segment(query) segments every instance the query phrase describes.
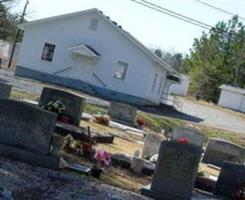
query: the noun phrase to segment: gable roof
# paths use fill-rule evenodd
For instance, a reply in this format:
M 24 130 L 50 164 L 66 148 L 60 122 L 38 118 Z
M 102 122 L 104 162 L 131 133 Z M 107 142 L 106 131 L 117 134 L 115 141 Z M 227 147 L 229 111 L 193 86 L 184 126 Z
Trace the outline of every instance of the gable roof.
M 134 44 L 147 55 L 154 61 L 161 66 L 166 70 L 172 74 L 180 75 L 174 69 L 160 58 L 153 53 L 139 41 L 133 36 L 128 32 L 122 29 L 122 27 L 117 25 L 115 22 L 111 21 L 109 17 L 105 16 L 102 11 L 101 11 L 96 8 L 92 8 L 94 9 L 90 9 L 82 11 L 66 14 L 37 20 L 32 21 L 25 23 L 19 25 L 19 28 L 24 30 L 24 28 L 35 24 L 48 22 L 51 21 L 55 21 L 55 20 L 68 18 L 82 15 L 90 13 L 95 13 L 97 14 L 104 20 L 116 29 L 119 33 L 123 35 L 128 39 Z
M 237 93 L 244 95 L 245 95 L 245 89 L 239 88 L 240 87 L 235 87 L 230 85 L 226 85 L 224 84 L 222 85 L 218 88 L 225 90 Z

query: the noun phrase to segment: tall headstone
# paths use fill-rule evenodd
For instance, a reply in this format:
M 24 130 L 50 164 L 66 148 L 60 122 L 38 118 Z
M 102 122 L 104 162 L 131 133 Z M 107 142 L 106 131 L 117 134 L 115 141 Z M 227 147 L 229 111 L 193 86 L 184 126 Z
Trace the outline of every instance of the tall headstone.
M 171 140 L 173 140 L 175 141 L 181 138 L 186 138 L 188 139 L 188 143 L 191 144 L 201 147 L 202 147 L 203 143 L 204 143 L 204 139 L 205 139 L 203 134 L 198 130 L 193 128 L 183 127 L 178 127 L 176 128 L 175 128 L 171 136 Z
M 70 120 L 69 123 L 75 125 L 75 126 L 79 126 L 82 113 L 84 105 L 85 105 L 85 99 L 80 96 L 76 95 L 72 93 L 56 89 L 50 88 L 43 88 L 43 90 L 39 102 L 40 106 L 46 106 L 49 102 L 53 102 L 54 101 L 59 100 L 65 105 L 65 109 L 64 114 L 68 116 Z
M 166 137 L 161 134 L 153 133 L 147 133 L 145 138 L 144 141 L 144 145 L 142 155 L 143 158 L 150 159 L 151 157 L 159 152 L 160 145 L 163 140 L 166 140 Z
M 110 102 L 110 105 L 108 111 L 108 115 L 114 120 L 123 123 L 131 125 L 133 125 L 135 122 L 137 111 L 138 110 L 134 107 L 130 105 L 122 103 L 116 102 Z
M 12 87 L 11 85 L 7 85 L 7 84 L 0 83 L 0 98 L 7 98 L 8 99 L 9 98 Z
M 244 164 L 245 160 L 245 148 L 243 148 L 243 147 L 226 140 L 222 139 L 216 139 L 212 138 L 210 139 L 209 139 L 207 147 L 202 161 L 205 163 L 209 163 L 217 166 L 222 167 L 224 161 L 229 161 L 237 163 Z
M 216 184 L 214 193 L 220 196 L 231 198 L 235 196 L 233 195 L 238 195 L 238 191 L 243 188 L 243 193 L 245 189 L 245 165 L 243 164 L 238 164 L 230 162 L 224 162 L 218 180 Z M 245 198 L 245 194 L 244 194 L 243 198 L 241 198 L 239 199 L 244 199 Z
M 56 114 L 40 109 L 28 104 L 12 100 L 0 99 L 0 156 L 3 157 L 20 161 L 30 164 L 53 168 L 57 167 L 58 157 L 54 157 L 50 156 L 50 147 L 52 138 L 55 128 Z
M 157 164 L 152 181 L 151 186 L 146 187 L 141 190 L 142 194 L 149 197 L 161 200 L 190 200 L 192 195 L 192 191 L 194 184 L 196 176 L 201 155 L 201 148 L 197 146 L 190 144 L 181 144 L 175 141 L 163 141 L 160 148 L 159 152 L 159 156 Z

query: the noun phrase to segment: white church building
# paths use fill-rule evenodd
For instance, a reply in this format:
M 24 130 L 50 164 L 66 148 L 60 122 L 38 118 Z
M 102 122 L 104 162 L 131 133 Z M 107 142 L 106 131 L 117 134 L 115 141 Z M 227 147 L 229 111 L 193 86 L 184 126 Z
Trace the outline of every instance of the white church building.
M 109 100 L 119 101 L 139 105 L 158 105 L 164 102 L 169 93 L 169 87 L 173 84 L 180 81 L 180 77 L 176 71 L 155 55 L 129 33 L 116 23 L 97 9 L 90 9 L 84 11 L 52 17 L 33 21 L 20 25 L 20 28 L 24 30 L 24 35 L 16 70 L 16 75 L 56 84 L 72 88 Z

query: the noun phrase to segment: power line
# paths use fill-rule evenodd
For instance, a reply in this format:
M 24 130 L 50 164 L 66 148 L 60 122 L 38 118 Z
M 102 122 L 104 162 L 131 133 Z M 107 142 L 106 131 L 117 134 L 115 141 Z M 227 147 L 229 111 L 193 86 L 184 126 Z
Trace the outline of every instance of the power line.
M 193 18 L 188 17 L 184 15 L 171 10 L 158 5 L 145 0 L 129 0 L 131 1 L 153 10 L 170 16 L 186 22 L 197 26 L 210 31 L 211 30 L 213 29 L 213 26 L 210 25 L 200 21 Z M 224 33 L 229 35 L 230 36 L 234 35 L 234 33 L 231 33 L 221 29 L 217 27 L 216 26 L 216 30 L 220 32 L 220 33 Z
M 138 4 L 156 11 L 170 16 L 178 19 L 184 21 L 193 25 L 195 25 L 204 29 L 210 30 L 212 27 L 212 26 L 199 21 L 192 18 L 187 17 L 183 15 L 170 10 L 164 8 L 155 4 L 151 3 L 147 1 L 141 0 L 129 0 L 131 1 Z
M 234 16 L 236 15 L 241 19 L 245 20 L 245 17 L 240 16 L 231 12 L 215 6 L 208 3 L 204 2 L 200 0 L 194 0 L 197 2 L 206 6 L 214 9 L 229 15 Z
M 141 1 L 148 4 L 160 9 L 173 14 L 181 17 L 188 20 L 192 21 L 196 23 L 198 23 L 204 26 L 206 26 L 212 28 L 212 26 L 208 24 L 201 21 L 197 20 L 193 18 L 191 18 L 180 13 L 178 13 L 169 9 L 163 7 L 158 5 L 145 0 L 139 0 Z

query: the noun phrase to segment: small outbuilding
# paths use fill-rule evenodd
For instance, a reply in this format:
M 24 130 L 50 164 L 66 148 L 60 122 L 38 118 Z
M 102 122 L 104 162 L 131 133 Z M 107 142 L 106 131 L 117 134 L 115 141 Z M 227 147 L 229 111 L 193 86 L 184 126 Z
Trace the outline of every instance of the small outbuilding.
M 221 92 L 219 100 L 218 105 L 224 107 L 229 108 L 243 112 L 245 112 L 245 89 L 228 85 L 224 85 L 224 84 L 219 87 L 221 90 Z
M 181 77 L 179 82 L 177 82 L 174 84 L 170 86 L 170 94 L 180 96 L 187 96 L 188 91 L 190 82 L 190 77 L 182 74 L 179 76 Z

